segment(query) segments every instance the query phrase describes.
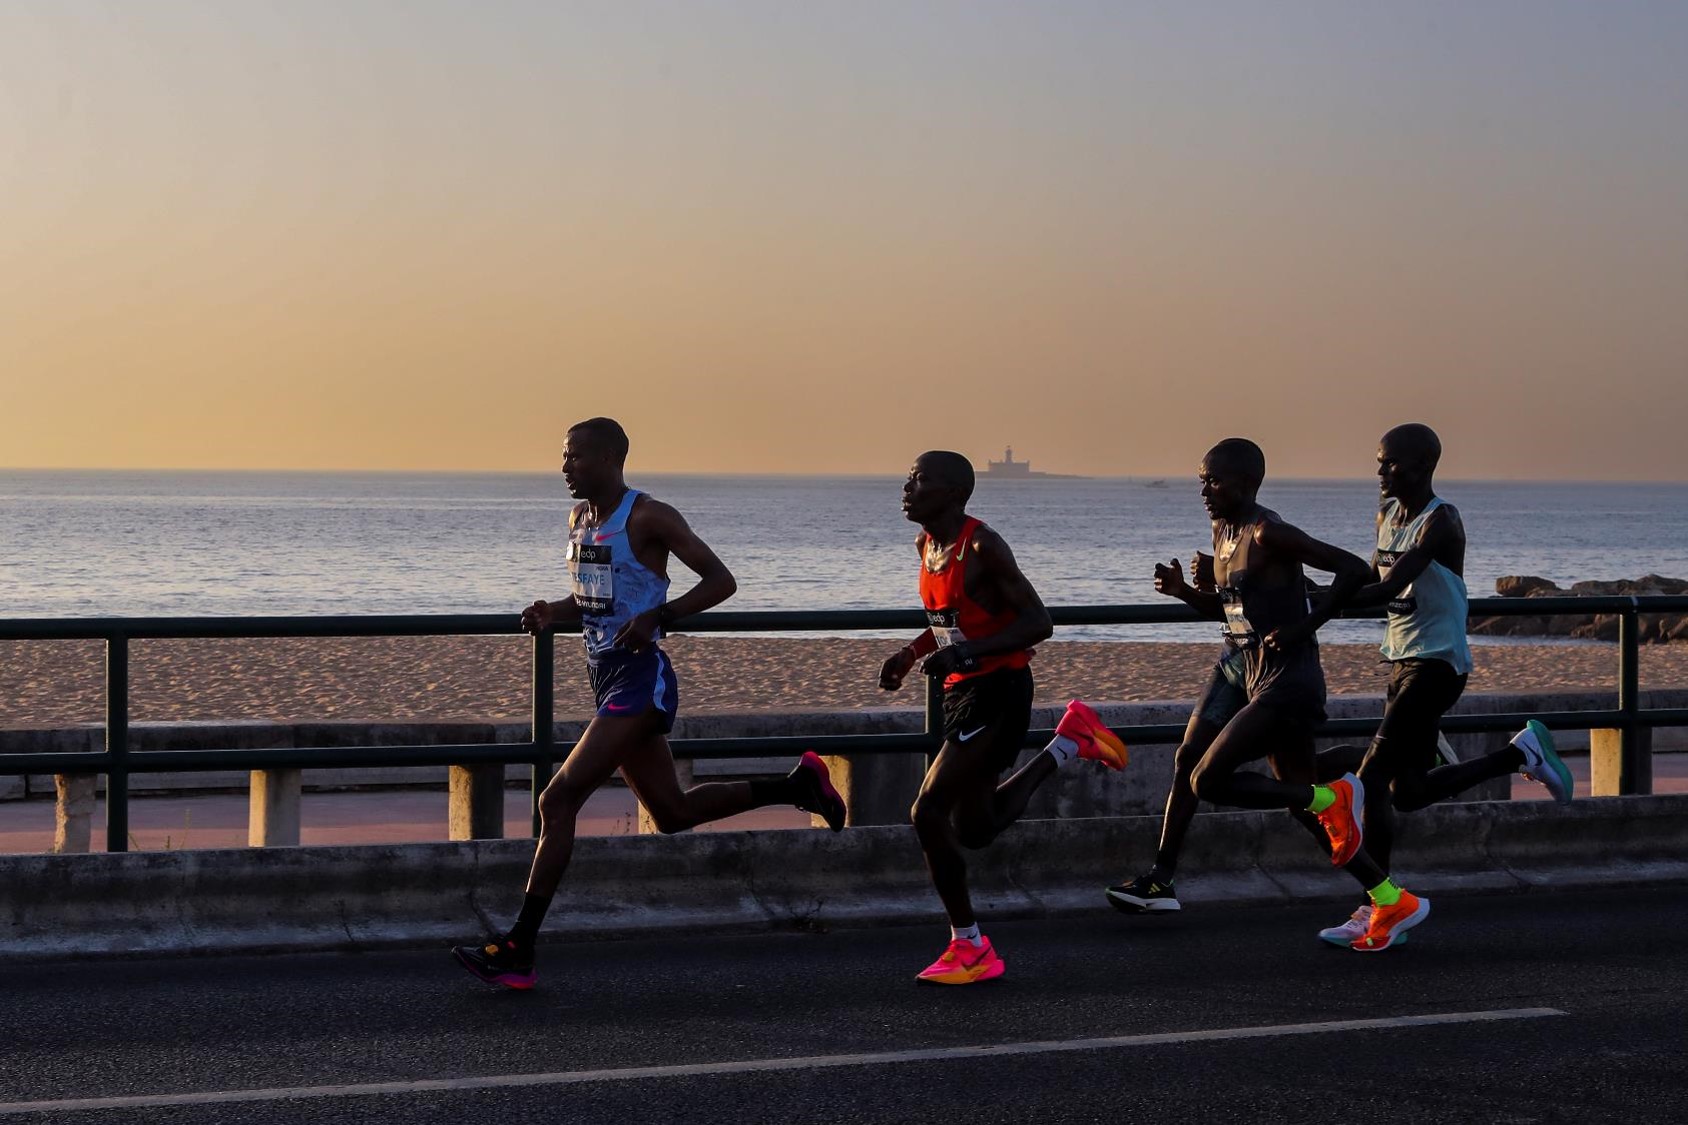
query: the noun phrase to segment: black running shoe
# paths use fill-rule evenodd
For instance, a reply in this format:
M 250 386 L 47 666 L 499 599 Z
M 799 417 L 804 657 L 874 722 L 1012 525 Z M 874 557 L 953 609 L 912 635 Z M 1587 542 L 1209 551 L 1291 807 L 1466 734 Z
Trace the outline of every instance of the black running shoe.
M 845 826 L 847 811 L 845 802 L 832 783 L 828 769 L 821 757 L 812 751 L 806 751 L 788 778 L 797 789 L 798 795 L 793 804 L 800 810 L 821 815 L 833 832 L 840 832 Z
M 1108 887 L 1106 893 L 1108 901 L 1121 912 L 1132 914 L 1170 912 L 1178 912 L 1181 908 L 1171 885 L 1162 883 L 1146 875 L 1125 884 Z
M 454 947 L 452 951 L 457 961 L 469 972 L 485 983 L 521 990 L 531 989 L 536 982 L 532 950 L 523 951 L 507 939 L 499 939 L 482 945 L 469 945 Z

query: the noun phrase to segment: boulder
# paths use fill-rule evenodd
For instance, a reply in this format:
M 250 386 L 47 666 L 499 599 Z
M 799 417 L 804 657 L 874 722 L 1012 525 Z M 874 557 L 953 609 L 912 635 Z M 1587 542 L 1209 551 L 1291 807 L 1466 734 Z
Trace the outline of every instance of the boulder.
M 1496 580 L 1496 594 L 1502 597 L 1598 596 L 1677 596 L 1688 594 L 1688 581 L 1651 574 L 1635 580 L 1598 581 L 1588 580 L 1574 583 L 1568 590 L 1538 576 L 1505 576 Z M 1620 619 L 1616 614 L 1491 617 L 1472 620 L 1468 627 L 1472 635 L 1505 636 L 1544 636 L 1613 641 L 1619 639 Z M 1688 640 L 1688 614 L 1644 614 L 1639 621 L 1639 638 L 1644 644 Z

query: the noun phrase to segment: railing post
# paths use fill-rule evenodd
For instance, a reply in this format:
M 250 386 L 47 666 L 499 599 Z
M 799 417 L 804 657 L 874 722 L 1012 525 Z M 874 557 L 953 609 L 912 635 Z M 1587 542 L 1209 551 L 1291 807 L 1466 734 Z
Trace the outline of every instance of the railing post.
M 554 746 L 554 635 L 548 630 L 533 635 L 531 740 L 539 759 L 532 767 L 531 800 L 532 834 L 537 838 L 541 831 L 540 797 L 551 777 L 551 762 Z
M 302 795 L 302 770 L 297 768 L 250 770 L 248 844 L 252 847 L 295 847 L 301 844 Z
M 1621 725 L 1615 729 L 1599 729 L 1590 732 L 1591 794 L 1598 796 L 1651 794 L 1652 790 L 1652 730 L 1639 722 L 1640 701 L 1639 682 L 1639 605 L 1632 597 L 1629 606 L 1619 614 L 1619 646 L 1618 707 Z
M 106 680 L 106 747 L 108 759 L 106 786 L 106 851 L 125 852 L 128 846 L 128 785 L 129 715 L 128 637 L 120 632 L 107 637 Z

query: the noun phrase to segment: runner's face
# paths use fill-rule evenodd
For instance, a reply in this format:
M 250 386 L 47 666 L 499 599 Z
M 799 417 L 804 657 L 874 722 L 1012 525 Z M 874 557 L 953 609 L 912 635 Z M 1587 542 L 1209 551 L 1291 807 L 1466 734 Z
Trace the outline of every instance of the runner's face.
M 945 484 L 935 475 L 929 473 L 924 463 L 917 460 L 911 469 L 903 487 L 902 507 L 906 518 L 912 522 L 925 524 L 942 514 L 944 510 L 954 502 L 955 488 Z
M 1221 458 L 1205 458 L 1197 472 L 1204 506 L 1210 518 L 1216 520 L 1228 520 L 1245 511 L 1252 498 L 1249 482 Z
M 594 446 L 593 439 L 589 433 L 571 431 L 565 438 L 562 456 L 562 471 L 570 497 L 582 499 L 602 490 L 612 479 L 613 469 L 608 456 Z
M 1380 443 L 1377 455 L 1380 497 L 1399 499 L 1421 487 L 1427 478 L 1429 470 L 1427 463 L 1420 453 L 1399 440 L 1387 437 Z

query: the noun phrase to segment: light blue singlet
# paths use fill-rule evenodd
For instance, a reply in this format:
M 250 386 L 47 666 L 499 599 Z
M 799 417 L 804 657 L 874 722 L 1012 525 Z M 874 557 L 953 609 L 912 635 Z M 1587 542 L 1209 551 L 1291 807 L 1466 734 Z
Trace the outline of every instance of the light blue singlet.
M 1380 650 L 1385 660 L 1392 662 L 1413 659 L 1437 659 L 1449 664 L 1458 675 L 1469 674 L 1473 664 L 1466 634 L 1468 595 L 1464 579 L 1434 560 L 1388 604 L 1386 636 Z M 1396 523 L 1404 514 L 1400 501 L 1391 499 L 1384 506 L 1377 539 L 1377 569 L 1383 579 L 1400 557 L 1415 546 L 1431 513 L 1444 503 L 1435 497 L 1423 511 L 1400 527 Z
M 612 639 L 629 620 L 665 603 L 670 581 L 641 564 L 630 547 L 625 527 L 634 504 L 643 493 L 629 488 L 617 507 L 600 527 L 577 526 L 571 512 L 567 559 L 576 603 L 582 612 L 582 631 L 589 663 L 616 650 Z

